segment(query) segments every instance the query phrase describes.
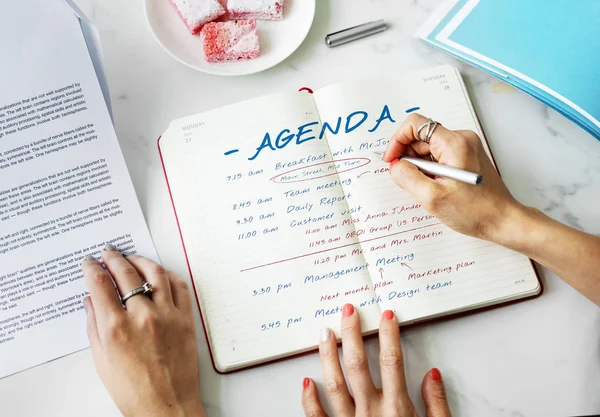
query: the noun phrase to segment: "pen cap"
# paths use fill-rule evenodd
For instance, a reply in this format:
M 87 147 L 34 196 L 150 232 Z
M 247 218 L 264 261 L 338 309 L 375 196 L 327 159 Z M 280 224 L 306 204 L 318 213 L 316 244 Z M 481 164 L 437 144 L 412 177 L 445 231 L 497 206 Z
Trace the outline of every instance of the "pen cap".
M 335 47 L 359 39 L 381 32 L 386 30 L 387 26 L 383 19 L 382 19 L 360 25 L 330 34 L 325 37 L 325 42 L 328 47 Z

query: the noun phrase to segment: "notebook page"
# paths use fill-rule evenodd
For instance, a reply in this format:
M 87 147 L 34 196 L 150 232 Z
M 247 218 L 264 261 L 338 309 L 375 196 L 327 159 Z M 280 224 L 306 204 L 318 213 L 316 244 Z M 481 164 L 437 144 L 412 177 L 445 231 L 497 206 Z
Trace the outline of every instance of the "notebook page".
M 326 139 L 319 139 L 321 126 L 312 96 L 306 93 L 292 92 L 263 97 L 173 122 L 159 143 L 164 164 L 216 366 L 222 372 L 316 347 L 319 329 L 325 326 L 337 329 L 342 305 L 346 302 L 358 303 L 374 299 L 366 262 L 360 254 L 347 204 L 355 195 L 343 193 L 336 172 L 352 168 L 351 161 L 342 161 L 333 167 Z M 377 329 L 380 315 L 379 305 L 373 303 L 372 312 L 363 314 L 364 328 Z M 354 180 L 349 177 L 345 180 L 349 186 Z
M 350 208 L 362 207 L 353 217 L 365 259 L 368 263 L 378 301 L 382 308 L 395 310 L 401 322 L 405 323 L 500 300 L 534 294 L 539 290 L 539 283 L 529 260 L 522 255 L 499 246 L 455 233 L 429 214 L 406 192 L 396 186 L 389 177 L 388 165 L 372 152 L 386 149 L 388 139 L 409 113 L 415 111 L 433 118 L 450 129 L 471 129 L 482 135 L 458 74 L 452 67 L 442 66 L 392 80 L 376 80 L 336 85 L 318 91 L 315 96 L 323 123 L 331 123 L 336 128 L 341 116 L 339 132 L 328 132 L 328 141 L 334 158 L 367 158 L 371 162 L 356 170 L 339 173 L 342 182 L 353 179 L 349 185 L 344 185 L 344 192 L 353 194 L 354 198 L 348 201 Z

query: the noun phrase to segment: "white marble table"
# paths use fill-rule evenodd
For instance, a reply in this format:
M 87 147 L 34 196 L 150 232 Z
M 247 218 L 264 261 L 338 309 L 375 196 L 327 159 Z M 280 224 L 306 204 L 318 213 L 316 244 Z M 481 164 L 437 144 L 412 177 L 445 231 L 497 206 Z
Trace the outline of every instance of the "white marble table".
M 400 73 L 442 63 L 455 64 L 461 69 L 500 169 L 511 191 L 523 202 L 538 207 L 556 219 L 595 234 L 600 234 L 600 142 L 541 103 L 411 38 L 421 21 L 425 20 L 440 0 L 318 0 L 317 16 L 310 35 L 300 49 L 284 63 L 261 74 L 236 78 L 222 78 L 198 73 L 174 61 L 156 44 L 146 25 L 141 0 L 80 0 L 76 1 L 97 26 L 102 37 L 113 103 L 116 128 L 136 189 L 164 265 L 187 277 L 184 259 L 156 148 L 156 139 L 171 119 L 287 88 L 318 87 L 344 79 Z M 440 368 L 446 381 L 451 408 L 456 416 L 562 416 L 600 413 L 600 309 L 573 290 L 546 269 L 540 269 L 545 293 L 538 299 L 474 315 L 408 329 L 402 333 L 410 394 L 421 410 L 420 381 L 427 370 L 434 366 Z M 84 351 L 0 381 L 0 416 L 106 417 L 120 415 L 96 375 L 89 351 Z M 212 370 L 203 333 L 198 335 L 204 401 L 211 417 L 238 416 L 303 416 L 300 404 L 301 381 L 307 375 L 321 382 L 321 371 L 315 354 L 226 376 L 219 376 Z M 323 38 L 327 32 L 383 17 L 393 25 L 387 33 L 332 50 L 325 48 Z M 367 344 L 370 360 L 377 365 L 378 345 L 372 338 Z

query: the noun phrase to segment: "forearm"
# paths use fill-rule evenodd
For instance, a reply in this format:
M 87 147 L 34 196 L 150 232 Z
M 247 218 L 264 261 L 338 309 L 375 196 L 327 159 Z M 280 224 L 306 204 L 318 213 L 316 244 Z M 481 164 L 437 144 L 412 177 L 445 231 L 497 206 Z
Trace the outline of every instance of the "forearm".
M 198 402 L 194 401 L 190 404 L 185 404 L 182 408 L 181 412 L 178 414 L 173 414 L 178 416 L 187 417 L 206 417 L 207 415 L 201 402 L 198 397 Z
M 165 401 L 158 405 L 155 405 L 150 402 L 147 404 L 143 404 L 135 407 L 135 410 L 131 411 L 127 410 L 121 410 L 124 416 L 129 417 L 138 417 L 142 416 L 147 417 L 206 417 L 207 415 L 198 395 L 198 399 L 191 399 L 186 402 L 180 403 L 176 400 L 172 401 Z
M 600 238 L 594 236 L 566 226 L 550 218 L 538 210 L 523 206 L 518 206 L 511 210 L 507 215 L 502 225 L 489 240 L 524 254 L 537 262 L 550 269 L 571 286 L 595 303 L 600 306 Z
M 200 397 L 199 392 L 198 395 L 190 396 L 185 396 L 184 398 L 180 398 L 176 401 L 178 405 L 176 410 L 167 410 L 167 413 L 163 414 L 166 416 L 181 417 L 206 417 L 206 413 Z

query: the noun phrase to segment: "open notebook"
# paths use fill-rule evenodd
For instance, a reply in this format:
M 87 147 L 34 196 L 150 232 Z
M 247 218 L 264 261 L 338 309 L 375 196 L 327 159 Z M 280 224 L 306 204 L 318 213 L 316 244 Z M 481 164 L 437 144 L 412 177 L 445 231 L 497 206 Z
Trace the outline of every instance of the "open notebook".
M 460 75 L 453 67 L 441 66 L 400 77 L 332 85 L 314 93 L 294 92 L 269 95 L 172 122 L 158 143 L 215 367 L 219 372 L 226 372 L 314 349 L 317 345 L 319 328 L 327 326 L 338 332 L 342 304 L 352 303 L 360 309 L 365 333 L 376 332 L 383 309 L 393 309 L 403 325 L 540 294 L 541 286 L 529 259 L 503 247 L 457 234 L 423 210 L 410 195 L 393 184 L 386 165 L 372 152 L 384 150 L 389 138 L 408 113 L 416 111 L 436 119 L 450 129 L 471 129 L 483 135 Z

